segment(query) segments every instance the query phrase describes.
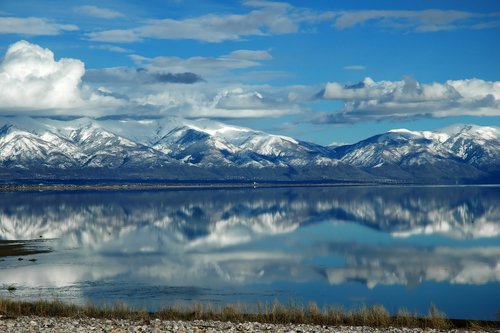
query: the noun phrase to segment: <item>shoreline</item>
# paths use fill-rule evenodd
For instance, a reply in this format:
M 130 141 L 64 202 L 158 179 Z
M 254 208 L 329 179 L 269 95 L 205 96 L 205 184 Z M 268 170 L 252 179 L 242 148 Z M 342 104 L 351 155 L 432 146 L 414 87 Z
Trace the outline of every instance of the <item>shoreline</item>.
M 95 321 L 100 325 L 112 322 L 125 322 L 129 327 L 141 323 L 146 326 L 154 323 L 164 325 L 166 331 L 173 331 L 165 326 L 169 323 L 182 322 L 192 326 L 196 322 L 207 322 L 216 323 L 215 327 L 223 331 L 243 325 L 253 325 L 251 332 L 275 331 L 279 328 L 285 328 L 289 331 L 316 332 L 320 331 L 331 332 L 346 326 L 350 332 L 354 329 L 366 328 L 370 330 L 398 332 L 411 330 L 417 332 L 432 330 L 457 331 L 499 331 L 500 321 L 484 320 L 450 319 L 432 304 L 427 315 L 423 316 L 402 309 L 391 315 L 382 305 L 364 306 L 353 309 L 348 309 L 338 306 L 318 307 L 314 302 L 304 305 L 293 303 L 286 305 L 277 302 L 261 304 L 257 302 L 257 307 L 251 311 L 249 307 L 239 303 L 219 306 L 201 303 L 194 303 L 190 306 L 172 306 L 154 312 L 133 308 L 122 302 L 118 302 L 111 306 L 90 304 L 83 306 L 55 300 L 19 301 L 0 296 L 0 331 L 4 332 L 3 328 L 12 328 L 19 321 L 30 326 L 38 326 L 38 323 L 50 321 L 58 323 L 76 321 Z M 34 320 L 36 325 L 30 323 Z
M 27 192 L 46 191 L 84 191 L 101 190 L 105 191 L 122 190 L 139 190 L 184 189 L 188 190 L 193 189 L 231 189 L 248 188 L 252 189 L 263 188 L 305 187 L 339 187 L 362 186 L 374 186 L 374 183 L 334 182 L 314 183 L 308 183 L 304 182 L 296 183 L 276 183 L 266 182 L 262 183 L 252 182 L 231 183 L 217 182 L 215 183 L 128 183 L 106 184 L 8 184 L 0 185 L 0 192 L 12 192 L 23 191 Z
M 204 183 L 188 182 L 152 183 L 133 182 L 129 183 L 104 183 L 76 184 L 72 183 L 64 184 L 4 184 L 0 184 L 0 193 L 11 192 L 41 192 L 50 191 L 54 192 L 67 191 L 107 191 L 128 190 L 132 191 L 137 190 L 203 190 L 212 189 L 216 190 L 223 189 L 251 189 L 274 188 L 314 188 L 329 187 L 333 188 L 346 187 L 452 187 L 466 187 L 470 186 L 487 187 L 500 187 L 500 184 L 427 184 L 405 183 L 398 183 L 390 184 L 386 183 L 354 182 L 264 182 L 260 183 L 256 182 L 224 182 Z

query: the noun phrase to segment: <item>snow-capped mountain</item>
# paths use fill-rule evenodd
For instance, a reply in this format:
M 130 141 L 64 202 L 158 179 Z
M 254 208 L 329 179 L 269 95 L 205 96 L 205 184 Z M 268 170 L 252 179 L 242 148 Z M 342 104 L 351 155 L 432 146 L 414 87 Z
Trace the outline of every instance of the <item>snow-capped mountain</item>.
M 468 163 L 481 169 L 490 170 L 498 169 L 500 162 L 500 127 L 491 127 L 468 125 L 458 125 L 444 129 L 443 133 L 450 136 L 445 142 L 445 147 L 449 149 L 454 155 L 460 158 Z
M 334 157 L 342 161 L 377 175 L 398 179 L 414 179 L 428 181 L 433 179 L 450 181 L 457 180 L 494 179 L 500 169 L 500 128 L 483 126 L 467 125 L 456 125 L 435 132 L 427 131 L 412 131 L 404 129 L 396 129 L 369 138 L 352 145 L 348 145 L 332 148 Z
M 0 175 L 16 177 L 43 177 L 57 178 L 64 174 L 66 178 L 114 178 L 201 179 L 244 179 L 293 180 L 296 175 L 298 179 L 367 179 L 371 176 L 329 156 L 329 150 L 321 146 L 296 140 L 289 137 L 275 135 L 207 120 L 187 120 L 173 117 L 157 119 L 102 119 L 78 118 L 69 120 L 23 117 L 5 117 L 0 119 Z
M 130 118 L 102 119 L 81 118 L 65 119 L 22 117 L 1 117 L 0 122 L 0 178 L 5 181 L 12 179 L 76 178 L 91 179 L 133 179 L 212 180 L 301 180 L 401 181 L 452 182 L 495 180 L 500 171 L 500 128 L 469 125 L 453 126 L 438 132 L 400 130 L 392 130 L 352 145 L 336 146 L 323 146 L 282 136 L 208 120 L 189 120 L 173 117 L 154 119 L 134 119 Z

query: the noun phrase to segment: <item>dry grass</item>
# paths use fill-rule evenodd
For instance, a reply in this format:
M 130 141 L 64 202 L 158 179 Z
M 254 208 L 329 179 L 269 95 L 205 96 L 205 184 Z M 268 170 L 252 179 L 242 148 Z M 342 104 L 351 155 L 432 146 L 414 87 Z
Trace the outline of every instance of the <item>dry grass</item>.
M 134 309 L 124 303 L 116 303 L 110 306 L 98 306 L 90 304 L 83 306 L 67 304 L 57 300 L 51 301 L 42 300 L 30 302 L 12 300 L 0 298 L 0 315 L 7 317 L 12 317 L 32 315 L 50 317 L 85 317 L 115 319 L 148 320 L 157 318 L 165 320 L 191 320 L 195 319 L 239 322 L 252 321 L 280 324 L 295 323 L 335 326 L 345 325 L 354 326 L 387 327 L 414 327 L 448 329 L 462 327 L 473 329 L 498 327 L 498 322 L 450 320 L 432 304 L 428 316 L 421 318 L 405 309 L 399 310 L 393 317 L 382 305 L 362 306 L 357 309 L 347 309 L 329 306 L 322 309 L 313 301 L 306 306 L 291 302 L 286 305 L 276 302 L 263 304 L 259 303 L 251 307 L 247 305 L 239 304 L 216 306 L 211 304 L 195 303 L 190 306 L 174 306 L 155 312 L 149 312 L 139 309 Z
M 0 240 L 0 258 L 4 257 L 15 256 L 20 256 L 20 257 L 24 256 L 37 254 L 51 252 L 51 249 L 47 247 L 41 246 L 41 242 L 37 240 L 21 241 L 12 241 Z M 28 259 L 31 261 L 34 259 Z

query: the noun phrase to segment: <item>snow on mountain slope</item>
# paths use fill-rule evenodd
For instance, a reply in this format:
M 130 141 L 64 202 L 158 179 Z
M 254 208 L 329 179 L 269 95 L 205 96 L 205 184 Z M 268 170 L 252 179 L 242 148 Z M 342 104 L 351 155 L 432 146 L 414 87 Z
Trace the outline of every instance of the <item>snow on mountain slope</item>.
M 411 155 L 412 157 L 420 156 L 427 160 L 426 157 L 433 156 L 443 158 L 449 157 L 448 152 L 440 150 L 441 141 L 444 137 L 428 132 L 420 132 L 404 130 L 393 130 L 370 138 L 353 145 L 334 148 L 336 152 L 341 155 L 341 160 L 359 167 L 379 167 L 385 164 L 398 164 L 403 162 L 405 158 Z
M 335 165 L 339 162 L 327 156 L 313 144 L 302 143 L 290 138 L 207 120 L 187 120 L 174 117 L 155 119 L 109 119 L 97 120 L 83 117 L 69 120 L 22 117 L 3 118 L 0 122 L 25 133 L 23 138 L 2 136 L 4 141 L 10 143 L 0 153 L 7 156 L 13 150 L 12 145 L 21 145 L 17 149 L 27 162 L 31 157 L 47 161 L 50 154 L 62 154 L 70 160 L 64 163 L 82 167 L 100 167 L 115 168 L 123 166 L 159 166 L 174 162 L 189 165 L 207 167 L 230 166 L 259 168 L 268 167 L 281 167 L 307 165 Z
M 28 168 L 35 165 L 40 166 L 52 166 L 63 169 L 77 165 L 79 160 L 85 157 L 70 143 L 60 138 L 55 139 L 49 135 L 40 136 L 15 128 L 11 124 L 0 128 L 0 165 L 11 167 L 24 168 Z
M 404 129 L 396 129 L 367 139 L 355 144 L 333 148 L 334 156 L 347 163 L 366 168 L 376 168 L 388 164 L 403 165 L 407 166 L 440 162 L 445 160 L 463 163 L 477 167 L 498 162 L 500 155 L 500 128 L 468 125 L 460 125 L 434 132 L 426 131 L 412 131 Z
M 114 168 L 122 166 L 139 165 L 149 162 L 171 162 L 167 157 L 150 148 L 136 143 L 107 131 L 96 122 L 87 118 L 65 121 L 49 119 L 36 119 L 23 117 L 19 119 L 9 119 L 5 128 L 10 129 L 0 132 L 0 160 L 3 166 L 9 166 L 24 167 L 36 163 L 51 168 L 105 167 Z
M 450 182 L 457 180 L 491 178 L 500 173 L 500 151 L 499 128 L 468 125 L 459 125 L 435 132 L 398 129 L 377 135 L 352 145 L 327 147 L 290 138 L 209 120 L 189 120 L 173 117 L 150 119 L 116 118 L 99 119 L 85 118 L 60 119 L 35 117 L 0 117 L 0 168 L 4 170 L 13 169 L 34 170 L 38 167 L 66 170 L 78 170 L 88 168 L 96 168 L 136 170 L 134 175 L 141 177 L 141 170 L 157 170 L 167 177 L 165 168 L 195 167 L 184 171 L 184 178 L 190 178 L 203 169 L 216 173 L 216 177 L 226 178 L 228 170 L 234 179 L 258 177 L 296 179 L 298 174 L 309 179 L 335 179 L 368 180 L 375 176 L 379 179 L 418 180 L 428 181 L 434 179 Z M 213 177 L 208 173 L 200 177 Z M 269 169 L 280 170 L 277 174 Z
M 450 136 L 445 145 L 453 154 L 470 164 L 482 168 L 488 168 L 492 165 L 500 165 L 500 127 L 468 125 L 456 125 L 443 129 L 443 132 Z

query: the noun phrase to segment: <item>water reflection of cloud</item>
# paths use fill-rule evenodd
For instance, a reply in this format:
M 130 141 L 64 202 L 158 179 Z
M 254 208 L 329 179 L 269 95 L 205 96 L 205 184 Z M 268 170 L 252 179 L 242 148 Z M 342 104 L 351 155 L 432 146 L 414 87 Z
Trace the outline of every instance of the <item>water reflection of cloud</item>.
M 176 247 L 166 238 L 158 237 L 153 241 L 156 231 L 151 229 L 132 234 L 116 243 L 93 250 L 72 251 L 66 254 L 59 252 L 56 259 L 50 259 L 48 253 L 35 265 L 16 266 L 12 263 L 1 271 L 0 283 L 7 284 L 15 283 L 33 287 L 42 286 L 53 286 L 57 287 L 93 281 L 118 280 L 125 276 L 127 280 L 148 284 L 183 286 L 200 286 L 209 285 L 213 287 L 254 283 L 270 284 L 276 281 L 309 282 L 325 279 L 332 284 L 341 284 L 351 281 L 360 282 L 372 288 L 378 285 L 415 285 L 427 282 L 441 282 L 480 285 L 500 281 L 500 246 L 462 248 L 441 246 L 425 247 L 408 244 L 392 244 L 379 245 L 351 242 L 331 242 L 327 240 L 307 240 L 285 250 L 282 243 L 271 244 L 265 249 L 254 246 L 232 247 L 228 249 Z M 316 257 L 340 257 L 343 263 L 337 266 L 313 264 Z M 150 248 L 142 250 L 147 243 Z
M 478 285 L 500 281 L 500 247 L 475 247 L 471 248 L 439 247 L 394 246 L 345 243 L 333 243 L 320 245 L 321 253 L 337 254 L 345 257 L 345 267 L 325 268 L 325 274 L 330 284 L 340 284 L 350 281 L 360 281 L 372 288 L 380 284 L 385 285 L 414 285 L 429 281 L 440 282 L 446 282 L 454 284 L 473 284 Z
M 106 265 L 103 261 L 100 265 L 90 266 L 75 263 L 71 264 L 51 264 L 33 265 L 19 266 L 7 268 L 2 268 L 2 273 L 0 279 L 0 283 L 6 285 L 13 285 L 27 287 L 62 287 L 72 285 L 86 281 L 90 281 L 103 280 L 109 278 L 115 277 L 124 272 L 124 268 L 117 265 Z

